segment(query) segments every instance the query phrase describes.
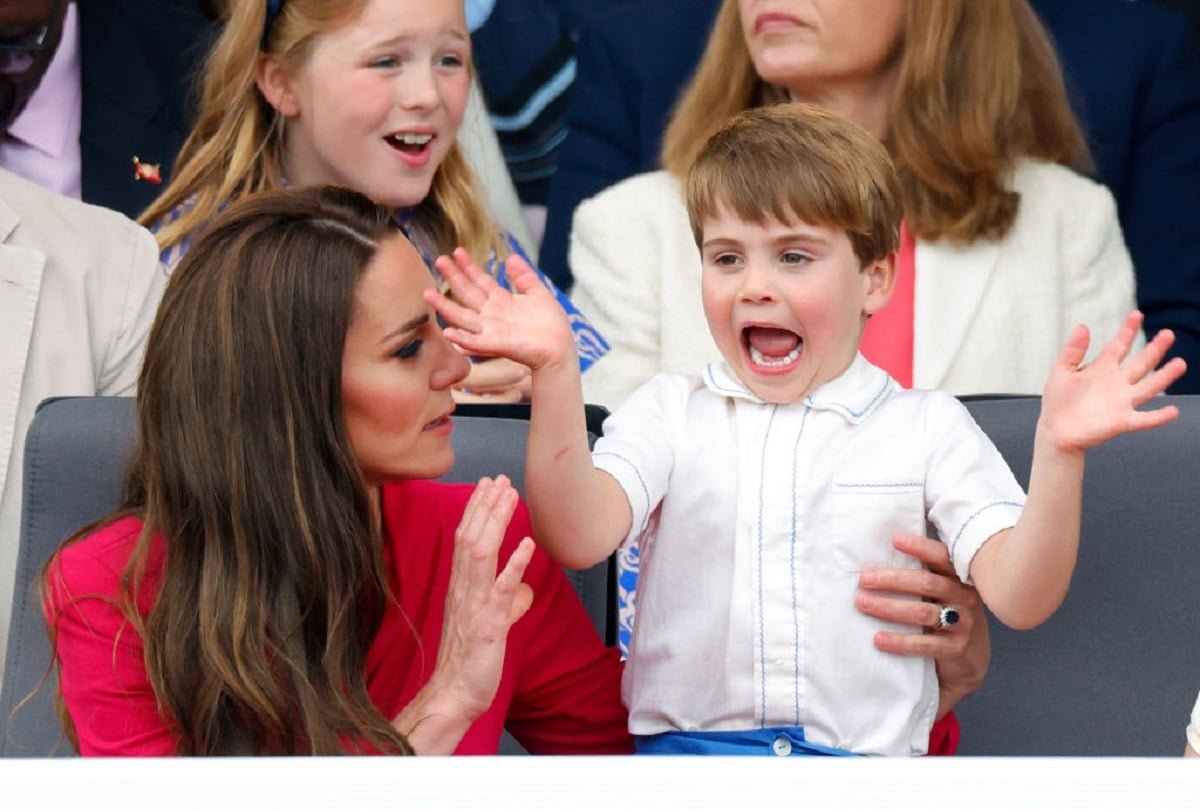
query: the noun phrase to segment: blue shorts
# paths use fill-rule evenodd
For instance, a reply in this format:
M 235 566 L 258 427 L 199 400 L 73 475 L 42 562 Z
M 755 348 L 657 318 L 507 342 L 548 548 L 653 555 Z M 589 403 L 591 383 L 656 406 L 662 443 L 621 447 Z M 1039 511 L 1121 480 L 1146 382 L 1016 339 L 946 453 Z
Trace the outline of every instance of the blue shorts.
M 637 754 L 662 755 L 764 755 L 783 756 L 802 755 L 850 757 L 859 755 L 849 751 L 818 745 L 805 741 L 803 727 L 772 727 L 743 731 L 671 732 L 661 734 L 633 737 Z

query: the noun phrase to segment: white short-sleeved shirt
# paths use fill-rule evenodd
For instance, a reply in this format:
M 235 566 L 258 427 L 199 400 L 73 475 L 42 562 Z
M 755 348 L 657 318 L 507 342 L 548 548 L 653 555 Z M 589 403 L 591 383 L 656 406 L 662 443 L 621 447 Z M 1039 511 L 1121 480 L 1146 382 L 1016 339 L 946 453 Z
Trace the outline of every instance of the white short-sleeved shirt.
M 633 734 L 646 735 L 676 730 L 730 730 L 802 725 L 810 742 L 869 754 L 916 755 L 925 753 L 939 696 L 932 660 L 886 654 L 872 645 L 876 631 L 918 632 L 863 615 L 853 606 L 860 570 L 866 567 L 914 568 L 919 563 L 892 548 L 891 538 L 897 531 L 936 535 L 947 543 L 957 573 L 966 581 L 974 553 L 992 534 L 1014 525 L 1026 498 L 999 453 L 955 398 L 940 391 L 906 391 L 860 355 L 846 372 L 798 403 L 772 406 L 748 392 L 724 365 L 710 364 L 700 378 L 661 373 L 637 391 L 608 420 L 592 454 L 597 467 L 611 473 L 623 487 L 634 515 L 629 540 L 640 543 L 639 607 L 622 688 Z

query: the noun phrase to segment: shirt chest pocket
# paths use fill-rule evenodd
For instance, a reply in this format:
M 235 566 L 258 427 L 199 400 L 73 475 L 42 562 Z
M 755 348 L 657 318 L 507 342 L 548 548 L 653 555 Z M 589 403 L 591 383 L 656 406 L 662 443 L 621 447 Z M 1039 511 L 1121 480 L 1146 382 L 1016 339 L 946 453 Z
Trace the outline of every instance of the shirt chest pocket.
M 924 504 L 924 486 L 922 481 L 846 479 L 833 482 L 832 534 L 834 561 L 839 570 L 857 572 L 865 568 L 915 568 L 920 566 L 916 560 L 895 549 L 892 544 L 892 537 L 900 532 L 926 534 L 926 518 Z

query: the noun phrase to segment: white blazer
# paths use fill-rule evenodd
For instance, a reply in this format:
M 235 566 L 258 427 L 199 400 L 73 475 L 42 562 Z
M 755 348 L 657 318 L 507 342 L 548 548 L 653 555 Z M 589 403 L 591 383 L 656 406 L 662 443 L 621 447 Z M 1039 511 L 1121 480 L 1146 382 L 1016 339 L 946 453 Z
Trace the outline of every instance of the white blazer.
M 1106 188 L 1058 165 L 1023 161 L 1014 173 L 1012 187 L 1022 195 L 1017 220 L 1005 238 L 959 247 L 943 242 L 917 242 L 914 300 L 914 387 L 943 389 L 955 394 L 994 393 L 1040 394 L 1050 370 L 1074 324 L 1083 322 L 1092 330 L 1091 358 L 1116 332 L 1136 303 L 1133 267 L 1121 233 L 1113 199 Z M 612 350 L 583 377 L 585 400 L 615 408 L 636 388 L 660 371 L 694 374 L 720 355 L 706 325 L 700 294 L 701 263 L 676 178 L 662 171 L 634 176 L 579 204 L 574 216 L 569 258 L 575 280 L 572 299 L 612 346 Z
M 0 170 L 0 662 L 4 657 L 9 625 L 19 536 L 25 434 L 38 403 L 47 397 L 69 395 L 130 395 L 134 389 L 146 338 L 166 280 L 153 236 L 121 214 L 67 198 L 41 188 L 5 170 Z

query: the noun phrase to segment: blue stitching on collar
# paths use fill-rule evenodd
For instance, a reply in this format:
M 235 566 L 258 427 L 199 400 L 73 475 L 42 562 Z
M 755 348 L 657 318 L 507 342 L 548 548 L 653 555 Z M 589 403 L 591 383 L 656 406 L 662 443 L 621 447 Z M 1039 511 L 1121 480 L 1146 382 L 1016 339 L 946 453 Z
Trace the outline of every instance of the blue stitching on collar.
M 840 410 L 855 419 L 859 419 L 864 415 L 869 412 L 888 390 L 891 383 L 891 378 L 885 374 L 883 385 L 861 411 L 854 411 L 850 406 L 837 402 L 820 403 L 815 401 L 811 396 L 806 397 L 806 403 L 811 406 L 820 407 L 828 407 Z
M 711 386 L 721 393 L 728 395 L 738 395 L 743 396 L 748 394 L 749 392 L 741 389 L 725 387 L 718 383 L 713 374 L 713 365 L 710 363 L 705 366 L 705 375 L 707 380 Z

